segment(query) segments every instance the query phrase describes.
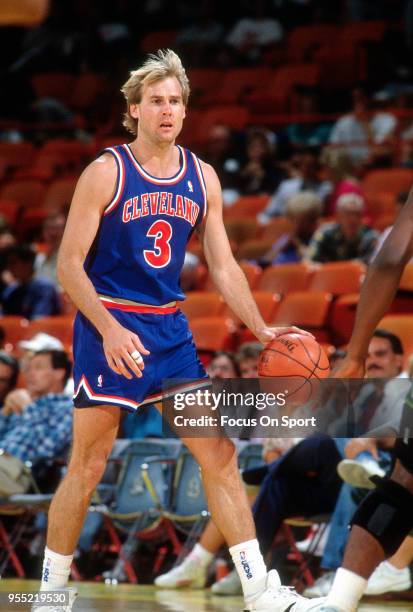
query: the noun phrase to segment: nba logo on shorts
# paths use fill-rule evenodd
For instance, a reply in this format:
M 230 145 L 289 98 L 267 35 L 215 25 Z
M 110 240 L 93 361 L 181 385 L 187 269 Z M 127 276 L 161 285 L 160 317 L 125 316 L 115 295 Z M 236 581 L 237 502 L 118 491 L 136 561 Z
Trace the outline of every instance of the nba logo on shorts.
M 188 189 L 191 192 L 193 192 L 193 186 L 191 181 L 189 180 L 187 181 Z
M 97 383 L 98 387 L 101 388 L 103 384 L 103 377 L 101 374 L 98 376 Z

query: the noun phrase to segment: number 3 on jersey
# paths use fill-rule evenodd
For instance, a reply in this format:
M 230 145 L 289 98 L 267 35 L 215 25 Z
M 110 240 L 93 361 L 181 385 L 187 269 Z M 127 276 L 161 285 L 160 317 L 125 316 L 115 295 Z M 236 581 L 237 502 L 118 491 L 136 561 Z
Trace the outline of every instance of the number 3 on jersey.
M 166 220 L 157 220 L 152 224 L 147 233 L 146 236 L 150 238 L 154 238 L 154 250 L 144 250 L 143 254 L 146 261 L 149 265 L 155 268 L 162 268 L 169 264 L 171 257 L 171 249 L 170 242 L 172 235 L 172 227 Z

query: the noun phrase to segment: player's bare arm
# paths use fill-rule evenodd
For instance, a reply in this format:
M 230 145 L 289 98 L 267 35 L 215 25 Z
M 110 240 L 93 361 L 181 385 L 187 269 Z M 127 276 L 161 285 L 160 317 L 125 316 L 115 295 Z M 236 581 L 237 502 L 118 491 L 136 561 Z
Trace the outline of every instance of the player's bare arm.
M 406 203 L 398 217 L 393 228 L 376 257 L 369 267 L 366 277 L 362 287 L 352 336 L 349 345 L 346 358 L 333 375 L 339 377 L 362 377 L 364 373 L 364 365 L 370 339 L 377 325 L 388 309 L 396 293 L 405 265 L 413 255 L 413 189 L 411 189 Z
M 79 309 L 91 322 L 102 336 L 105 355 L 111 369 L 129 379 L 132 378 L 130 370 L 138 377 L 142 377 L 143 361 L 132 359 L 131 355 L 135 350 L 144 355 L 148 353 L 137 335 L 121 326 L 101 303 L 95 290 L 84 270 L 84 262 L 97 232 L 104 209 L 113 196 L 116 180 L 116 164 L 111 155 L 104 155 L 87 167 L 79 179 L 73 198 L 64 234 L 59 252 L 57 269 L 59 281 Z
M 233 256 L 227 236 L 222 216 L 222 196 L 219 180 L 214 170 L 210 165 L 203 163 L 202 167 L 207 187 L 208 201 L 208 211 L 203 230 L 203 243 L 204 251 L 210 273 L 215 284 L 227 303 L 246 325 L 262 343 L 267 343 L 276 336 L 284 333 L 295 332 L 306 334 L 308 333 L 294 326 L 288 327 L 267 327 L 257 307 L 244 274 Z

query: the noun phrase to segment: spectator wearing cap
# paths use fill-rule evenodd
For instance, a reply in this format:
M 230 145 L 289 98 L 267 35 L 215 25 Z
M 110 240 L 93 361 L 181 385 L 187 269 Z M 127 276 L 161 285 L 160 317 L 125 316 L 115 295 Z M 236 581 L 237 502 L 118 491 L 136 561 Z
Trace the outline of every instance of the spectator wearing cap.
M 41 332 L 36 334 L 31 339 L 19 341 L 18 346 L 23 353 L 20 362 L 20 368 L 24 375 L 26 368 L 34 354 L 44 351 L 63 351 L 64 348 L 62 342 L 57 338 L 45 333 Z M 4 407 L 9 411 L 20 415 L 26 407 L 35 399 L 28 388 L 18 388 L 10 391 L 5 398 Z M 73 379 L 71 376 L 68 380 L 64 389 L 65 394 L 72 398 L 74 389 Z
M 34 272 L 35 252 L 28 245 L 12 246 L 6 253 L 6 268 L 15 280 L 3 290 L 1 297 L 2 310 L 4 315 L 19 315 L 28 319 L 34 319 L 59 314 L 61 310 L 59 298 L 57 291 L 53 284 L 49 280 L 34 278 Z
M 59 457 L 71 442 L 72 430 L 72 418 L 73 406 L 71 398 L 63 392 L 71 371 L 71 363 L 65 351 L 48 350 L 35 353 L 31 358 L 24 374 L 27 387 L 31 397 L 32 401 L 16 419 L 13 427 L 9 428 L 0 441 L 0 495 L 8 495 L 21 492 L 27 489 L 28 483 L 24 478 L 24 463 Z
M 337 222 L 325 224 L 316 231 L 310 243 L 307 255 L 311 261 L 323 263 L 338 261 L 354 260 L 356 259 L 368 263 L 376 245 L 378 234 L 375 230 L 363 223 L 364 202 L 362 198 L 356 194 L 348 194 L 340 197 L 337 201 Z
M 332 184 L 328 181 L 322 180 L 319 175 L 320 168 L 318 156 L 318 152 L 312 149 L 307 149 L 296 156 L 293 168 L 291 172 L 293 176 L 282 181 L 271 198 L 266 208 L 257 215 L 257 219 L 260 223 L 265 224 L 269 223 L 273 217 L 285 215 L 286 210 L 286 206 L 289 199 L 300 192 L 305 191 L 311 191 L 317 195 L 321 200 L 323 204 L 325 199 L 330 193 L 332 189 Z

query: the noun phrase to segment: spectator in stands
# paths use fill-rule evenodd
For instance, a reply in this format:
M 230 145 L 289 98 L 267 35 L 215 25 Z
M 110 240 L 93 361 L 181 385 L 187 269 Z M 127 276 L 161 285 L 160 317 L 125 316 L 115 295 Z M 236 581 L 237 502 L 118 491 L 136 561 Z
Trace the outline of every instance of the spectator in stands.
M 12 274 L 14 281 L 3 290 L 1 297 L 2 311 L 4 315 L 19 315 L 28 319 L 33 319 L 60 314 L 59 296 L 55 287 L 49 280 L 34 278 L 34 265 L 36 254 L 29 246 L 21 245 L 10 248 L 6 254 L 6 269 Z
M 294 88 L 294 94 L 295 104 L 294 115 L 299 116 L 300 122 L 289 123 L 285 130 L 285 133 L 290 144 L 295 148 L 306 146 L 312 147 L 325 145 L 328 141 L 331 130 L 331 123 L 320 122 L 316 122 L 315 117 L 320 113 L 319 104 L 319 90 L 313 87 L 304 85 L 296 85 Z
M 213 356 L 212 359 L 207 368 L 208 373 L 211 378 L 236 378 L 240 375 L 239 366 L 233 354 L 227 351 L 216 351 Z
M 326 197 L 331 191 L 331 183 L 320 179 L 319 174 L 320 169 L 318 155 L 315 150 L 308 149 L 296 156 L 295 166 L 292 171 L 293 177 L 282 181 L 270 200 L 265 210 L 258 214 L 257 218 L 260 223 L 265 224 L 269 222 L 273 217 L 284 215 L 286 211 L 286 203 L 291 196 L 303 191 L 313 191 L 320 198 L 323 203 Z
M 237 54 L 242 62 L 257 62 L 260 58 L 263 51 L 270 46 L 280 42 L 283 37 L 283 29 L 281 23 L 272 17 L 273 13 L 269 8 L 267 0 L 256 0 L 251 7 L 252 14 L 248 17 L 241 17 L 236 23 L 226 38 L 226 42 Z
M 239 370 L 239 376 L 242 378 L 258 378 L 258 359 L 263 347 L 259 342 L 246 342 L 239 347 L 235 357 Z
M 25 372 L 25 380 L 33 400 L 18 417 L 11 427 L 2 436 L 0 443 L 0 495 L 8 495 L 26 490 L 29 484 L 28 480 L 25 476 L 24 463 L 28 461 L 34 462 L 59 456 L 71 441 L 72 429 L 72 400 L 63 391 L 71 371 L 71 364 L 66 353 L 62 351 L 42 351 L 33 355 Z
M 239 172 L 240 186 L 241 195 L 269 194 L 275 191 L 284 173 L 276 165 L 274 157 L 274 145 L 275 135 L 267 130 L 261 130 L 255 129 L 248 134 L 246 148 L 246 160 Z
M 224 34 L 224 27 L 216 17 L 216 10 L 215 3 L 210 0 L 203 0 L 199 9 L 199 13 L 197 19 L 191 22 L 179 32 L 175 40 L 175 44 L 177 51 L 181 50 L 184 56 L 190 57 L 191 65 L 202 65 L 215 64 Z
M 340 196 L 337 202 L 337 221 L 325 224 L 316 231 L 310 243 L 307 255 L 311 261 L 323 263 L 338 261 L 344 261 L 358 259 L 368 264 L 374 250 L 379 235 L 376 231 L 363 223 L 364 202 L 362 198 L 356 194 L 349 194 Z
M 350 157 L 345 150 L 329 147 L 324 149 L 322 156 L 322 162 L 326 176 L 331 181 L 333 188 L 331 194 L 326 198 L 325 214 L 328 216 L 335 215 L 337 201 L 342 195 L 355 193 L 360 196 L 363 194 L 360 182 L 355 175 L 355 170 Z
M 314 192 L 308 191 L 304 191 L 294 195 L 287 201 L 285 214 L 291 223 L 291 230 L 279 237 L 272 246 L 269 252 L 260 259 L 258 263 L 263 266 L 298 262 L 305 258 L 309 243 L 315 231 L 322 212 L 322 204 L 320 199 Z
M 46 249 L 45 252 L 38 253 L 35 260 L 35 278 L 40 279 L 47 279 L 57 287 L 58 285 L 56 270 L 57 254 L 59 249 L 65 226 L 67 216 L 64 211 L 61 209 L 51 212 L 46 218 L 43 227 L 43 238 Z
M 222 186 L 223 200 L 225 206 L 232 205 L 240 195 L 239 180 L 239 172 L 241 165 L 240 156 L 237 150 L 234 135 L 228 126 L 220 124 L 215 124 L 211 129 L 206 144 L 204 157 L 207 162 L 213 166 L 217 173 Z
M 347 151 L 354 165 L 362 165 L 366 167 L 381 165 L 388 165 L 391 156 L 393 139 L 397 126 L 397 120 L 395 116 L 388 112 L 372 110 L 370 102 L 364 90 L 360 88 L 355 88 L 352 93 L 353 101 L 353 111 L 339 119 L 333 127 L 330 137 L 330 143 Z

